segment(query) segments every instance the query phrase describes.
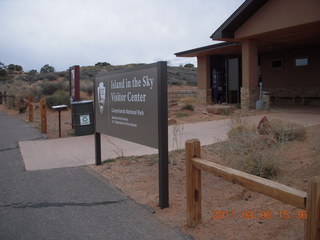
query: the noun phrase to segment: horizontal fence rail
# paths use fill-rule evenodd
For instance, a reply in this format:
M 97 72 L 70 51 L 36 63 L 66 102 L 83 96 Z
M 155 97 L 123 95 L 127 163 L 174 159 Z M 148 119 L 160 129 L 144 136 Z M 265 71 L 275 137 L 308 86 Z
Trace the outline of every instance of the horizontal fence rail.
M 289 204 L 302 209 L 306 209 L 306 203 L 307 193 L 295 189 L 279 183 L 275 182 L 243 172 L 227 167 L 202 159 L 196 158 L 192 158 L 192 165 L 201 170 L 208 172 L 225 180 L 242 186 L 250 190 L 261 193 L 268 196 Z
M 307 210 L 307 219 L 305 220 L 304 239 L 307 240 L 320 240 L 320 177 L 315 177 L 310 181 L 308 191 L 307 193 L 270 180 L 259 177 L 211 162 L 201 158 L 201 152 L 200 141 L 196 139 L 185 141 L 186 169 L 186 185 L 187 201 L 187 222 L 189 227 L 194 227 L 201 222 L 201 171 L 205 171 L 232 183 L 240 185 L 250 190 L 260 193 L 289 204 L 298 208 L 305 209 Z

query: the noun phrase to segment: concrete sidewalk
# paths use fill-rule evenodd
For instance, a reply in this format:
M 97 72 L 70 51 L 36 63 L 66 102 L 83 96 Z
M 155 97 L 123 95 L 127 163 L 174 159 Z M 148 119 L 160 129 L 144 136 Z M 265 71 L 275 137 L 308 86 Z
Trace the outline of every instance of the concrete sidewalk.
M 26 170 L 34 170 L 58 168 L 79 166 L 91 164 L 95 164 L 94 145 L 94 135 L 89 136 L 75 137 L 60 139 L 33 141 L 23 141 L 19 142 L 20 149 L 25 164 Z M 182 131 L 175 135 L 173 133 L 173 126 L 170 126 L 168 131 L 169 139 L 169 150 L 183 149 L 185 140 L 196 138 L 200 139 L 202 145 L 208 145 L 227 138 L 227 133 L 231 127 L 230 119 L 222 120 L 189 124 L 184 124 Z M 158 151 L 155 149 L 119 139 L 102 135 L 102 160 L 110 159 L 122 156 L 137 156 L 157 153 Z M 258 115 L 244 118 L 245 122 L 258 124 L 262 117 L 266 116 L 270 119 L 275 118 L 279 118 L 290 121 L 301 123 L 306 126 L 310 126 L 320 124 L 320 114 L 287 112 L 269 113 L 270 114 Z

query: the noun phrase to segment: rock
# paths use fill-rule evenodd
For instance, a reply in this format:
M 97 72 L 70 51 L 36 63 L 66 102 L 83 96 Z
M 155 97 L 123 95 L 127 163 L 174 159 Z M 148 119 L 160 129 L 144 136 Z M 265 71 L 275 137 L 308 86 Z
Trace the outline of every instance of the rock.
M 174 119 L 168 119 L 168 125 L 173 125 L 177 123 L 178 122 Z
M 258 125 L 258 130 L 259 134 L 264 135 L 268 135 L 272 133 L 273 131 L 273 129 L 269 121 L 265 115 L 261 120 Z

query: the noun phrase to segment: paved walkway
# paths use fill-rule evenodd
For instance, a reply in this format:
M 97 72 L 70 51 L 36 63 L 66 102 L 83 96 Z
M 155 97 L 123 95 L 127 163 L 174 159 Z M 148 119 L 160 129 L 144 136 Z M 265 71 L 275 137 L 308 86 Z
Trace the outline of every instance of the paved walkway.
M 53 168 L 70 167 L 86 165 L 95 163 L 94 152 L 94 138 L 92 134 L 91 136 L 73 137 L 61 139 L 28 141 L 20 141 L 19 144 L 25 164 L 26 170 L 52 169 Z M 202 145 L 211 144 L 227 138 L 227 133 L 231 126 L 230 120 L 220 120 L 216 121 L 205 122 L 183 125 L 183 129 L 176 135 L 173 134 L 173 126 L 169 126 L 169 150 L 179 149 L 183 149 L 185 140 L 196 138 L 200 139 Z M 135 156 L 158 153 L 156 149 L 140 145 L 119 139 L 102 135 L 102 160 L 110 159 L 122 156 Z M 320 124 L 320 112 L 315 113 L 311 113 L 307 111 L 302 111 L 297 112 L 289 111 L 284 112 L 279 110 L 267 115 L 270 118 L 279 118 L 300 123 L 308 126 Z M 244 118 L 245 122 L 258 124 L 261 119 L 264 115 L 258 115 Z
M 144 207 L 139 205 L 110 186 L 101 178 L 85 168 L 79 167 L 37 171 L 26 171 L 19 150 L 18 141 L 42 139 L 42 135 L 29 124 L 0 112 L 0 224 L 0 240 L 43 240 L 70 239 L 84 240 L 93 239 L 97 240 L 150 239 L 166 240 L 171 239 L 187 239 L 178 230 L 170 228 L 159 221 Z M 54 159 L 58 151 L 52 153 Z M 44 156 L 45 149 L 41 152 Z

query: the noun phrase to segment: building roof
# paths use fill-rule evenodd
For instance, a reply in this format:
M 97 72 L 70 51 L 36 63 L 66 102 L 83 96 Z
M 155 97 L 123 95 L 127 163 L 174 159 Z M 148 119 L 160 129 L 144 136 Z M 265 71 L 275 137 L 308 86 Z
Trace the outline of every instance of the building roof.
M 234 32 L 245 22 L 260 8 L 269 0 L 247 0 L 225 21 L 210 37 L 214 40 L 230 40 L 234 39 Z
M 198 56 L 202 54 L 214 53 L 215 54 L 225 54 L 227 49 L 231 50 L 238 49 L 241 51 L 239 47 L 240 45 L 239 43 L 235 42 L 224 42 L 222 43 L 214 44 L 202 47 L 180 52 L 174 54 L 178 57 L 194 57 Z

